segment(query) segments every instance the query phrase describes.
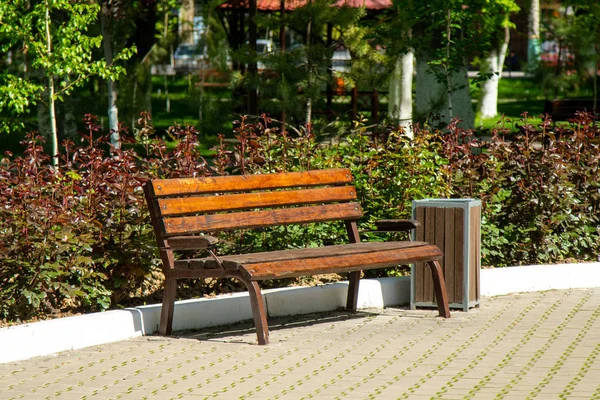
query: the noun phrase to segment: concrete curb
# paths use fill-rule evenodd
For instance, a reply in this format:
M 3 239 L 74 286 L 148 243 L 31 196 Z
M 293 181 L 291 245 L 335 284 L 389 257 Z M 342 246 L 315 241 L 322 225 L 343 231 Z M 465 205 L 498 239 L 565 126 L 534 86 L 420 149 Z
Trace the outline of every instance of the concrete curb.
M 70 350 L 129 339 L 134 337 L 153 334 L 157 331 L 160 317 L 160 304 L 111 311 L 39 322 L 0 329 L 0 364 Z M 512 293 L 559 289 L 600 287 L 600 263 L 582 263 L 544 266 L 513 267 L 481 270 L 481 296 L 494 296 Z M 173 328 L 177 331 L 229 324 L 252 318 L 247 293 L 238 293 L 209 299 L 184 300 L 176 303 Z M 347 281 L 313 287 L 298 287 L 267 290 L 263 292 L 269 317 L 336 310 L 345 305 Z M 367 279 L 361 281 L 358 303 L 359 308 L 379 308 L 410 303 L 410 277 L 393 278 Z

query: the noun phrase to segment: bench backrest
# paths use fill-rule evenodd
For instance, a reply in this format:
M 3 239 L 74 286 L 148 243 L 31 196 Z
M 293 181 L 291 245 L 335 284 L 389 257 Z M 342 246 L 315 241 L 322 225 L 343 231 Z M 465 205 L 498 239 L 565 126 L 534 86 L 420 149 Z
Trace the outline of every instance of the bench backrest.
M 586 111 L 592 113 L 600 113 L 600 100 L 597 104 L 596 109 L 594 109 L 594 99 L 563 99 L 561 100 L 545 100 L 544 113 L 550 115 L 555 120 L 565 120 L 575 118 L 576 111 Z
M 351 185 L 352 177 L 348 168 L 311 171 L 269 174 L 152 180 L 145 184 L 146 198 L 159 243 L 170 237 L 231 230 L 266 227 L 270 226 L 338 220 L 356 220 L 362 216 L 362 210 L 358 202 L 355 188 Z

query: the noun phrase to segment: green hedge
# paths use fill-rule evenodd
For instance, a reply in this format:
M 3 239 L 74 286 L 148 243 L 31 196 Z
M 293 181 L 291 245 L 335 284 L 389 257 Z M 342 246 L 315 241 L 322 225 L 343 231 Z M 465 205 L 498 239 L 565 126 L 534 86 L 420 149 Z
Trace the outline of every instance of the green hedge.
M 359 121 L 347 135 L 325 145 L 309 130 L 280 132 L 265 115 L 256 123 L 244 117 L 235 123 L 235 143 L 221 139 L 214 158 L 206 162 L 197 152 L 197 132 L 191 127 L 174 126 L 168 131 L 178 144 L 171 152 L 154 134 L 148 115 L 142 116 L 133 139 L 124 138 L 126 150 L 109 151 L 105 137 L 100 137 L 94 117 L 86 116 L 86 128 L 81 145 L 65 142 L 59 167 L 53 169 L 40 144 L 42 140 L 30 134 L 24 143 L 26 150 L 18 157 L 7 154 L 0 165 L 0 319 L 7 322 L 39 318 L 66 311 L 96 311 L 118 306 L 131 298 L 142 298 L 160 290 L 162 279 L 157 251 L 141 188 L 144 181 L 154 177 L 200 176 L 223 174 L 262 173 L 348 166 L 352 170 L 366 216 L 360 226 L 368 229 L 376 218 L 409 218 L 412 200 L 433 197 L 475 197 L 483 201 L 482 246 L 484 265 L 497 266 L 557 262 L 567 259 L 596 260 L 600 251 L 600 184 L 597 176 L 600 160 L 599 130 L 589 115 L 583 114 L 567 128 L 553 128 L 548 120 L 540 128 L 524 124 L 516 135 L 494 129 L 492 137 L 483 142 L 452 124 L 444 132 L 415 127 L 412 139 L 401 130 L 386 126 L 366 127 Z M 340 225 L 290 227 L 222 235 L 221 253 L 331 244 L 344 241 L 345 231 Z M 242 289 L 230 280 L 210 280 L 192 283 L 196 295 Z

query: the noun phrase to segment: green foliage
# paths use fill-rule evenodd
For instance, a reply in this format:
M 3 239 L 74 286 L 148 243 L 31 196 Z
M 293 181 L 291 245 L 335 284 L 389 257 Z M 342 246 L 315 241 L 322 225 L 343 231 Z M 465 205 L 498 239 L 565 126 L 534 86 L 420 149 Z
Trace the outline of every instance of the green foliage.
M 600 4 L 586 0 L 569 1 L 559 12 L 552 13 L 544 25 L 543 35 L 544 40 L 555 45 L 555 52 L 549 57 L 542 60 L 540 69 L 535 75 L 538 83 L 543 87 L 547 98 L 567 97 L 568 92 L 593 87 L 594 97 L 598 96 L 597 72 L 600 61 Z M 593 80 L 592 86 L 589 81 Z
M 443 158 L 439 132 L 432 132 L 426 129 L 420 129 L 413 139 L 403 131 L 395 128 L 385 128 L 380 131 L 369 132 L 362 122 L 358 123 L 345 139 L 347 143 L 331 148 L 329 156 L 341 166 L 351 169 L 365 213 L 369 218 L 369 222 L 385 218 L 411 218 L 412 200 L 433 197 L 446 197 L 450 194 L 444 167 L 447 161 Z
M 334 75 L 331 70 L 332 58 L 335 49 L 342 45 L 349 49 L 352 55 L 352 64 L 350 68 L 356 70 L 353 76 L 346 74 L 348 86 L 352 84 L 354 79 L 360 77 L 362 85 L 373 79 L 364 72 L 372 71 L 374 62 L 379 62 L 383 59 L 374 52 L 359 22 L 367 14 L 363 8 L 341 7 L 333 6 L 333 0 L 318 0 L 309 2 L 284 16 L 276 14 L 256 19 L 260 29 L 267 30 L 279 29 L 280 24 L 285 24 L 287 31 L 293 31 L 301 41 L 293 46 L 289 43 L 284 51 L 275 51 L 270 54 L 261 55 L 259 60 L 266 70 L 252 82 L 247 75 L 244 82 L 245 86 L 259 89 L 261 110 L 275 115 L 285 111 L 288 121 L 295 125 L 307 123 L 307 111 L 325 109 L 324 99 L 322 94 L 325 88 L 332 86 Z M 233 54 L 234 61 L 248 62 L 251 57 L 245 49 Z M 331 40 L 327 40 L 329 30 Z
M 221 174 L 262 173 L 345 167 L 351 170 L 365 217 L 359 223 L 359 229 L 374 229 L 373 221 L 387 218 L 411 218 L 412 200 L 433 197 L 446 197 L 450 194 L 449 177 L 439 132 L 420 130 L 413 140 L 404 131 L 390 127 L 377 127 L 376 131 L 370 131 L 365 125 L 366 120 L 357 121 L 352 130 L 343 137 L 337 137 L 331 145 L 320 142 L 310 130 L 280 132 L 272 125 L 268 117 L 263 116 L 259 122 L 252 123 L 245 117 L 235 123 L 236 144 L 232 145 L 222 140 L 214 160 L 216 171 Z M 275 228 L 224 236 L 225 245 L 220 251 L 236 253 L 273 250 L 287 248 L 310 247 L 347 243 L 347 233 L 342 223 L 316 224 Z M 404 269 L 391 268 L 386 273 L 393 275 L 406 273 Z M 380 234 L 366 234 L 372 240 L 383 240 L 387 236 Z M 369 277 L 378 273 L 371 271 Z
M 594 125 L 590 114 L 581 113 L 574 124 L 551 129 L 551 121 L 543 121 L 539 129 L 529 124 L 525 113 L 520 133 L 509 141 L 503 138 L 509 131 L 494 128 L 491 141 L 483 143 L 470 137 L 468 133 L 456 130 L 446 138 L 445 152 L 452 167 L 454 196 L 480 198 L 483 204 L 482 227 L 482 253 L 484 265 L 501 266 L 559 262 L 568 259 L 595 260 L 600 250 L 600 198 L 599 185 L 596 178 L 600 167 L 600 144 L 598 138 L 598 127 Z
M 412 140 L 399 128 L 383 126 L 367 127 L 362 119 L 345 136 L 328 143 L 320 142 L 310 129 L 279 131 L 266 115 L 255 121 L 244 116 L 234 123 L 235 142 L 220 139 L 214 159 L 209 163 L 200 156 L 197 139 L 200 134 L 191 127 L 172 126 L 168 132 L 177 144 L 170 152 L 156 134 L 147 115 L 141 117 L 134 135 L 138 145 L 110 155 L 94 118 L 87 115 L 83 146 L 65 142 L 61 165 L 53 169 L 34 134 L 28 136 L 23 157 L 7 156 L 0 165 L 0 255 L 0 319 L 14 321 L 50 315 L 57 312 L 102 310 L 156 292 L 161 286 L 160 262 L 141 187 L 146 178 L 160 177 L 203 176 L 214 174 L 250 174 L 341 167 L 350 168 L 366 218 L 358 222 L 361 229 L 371 229 L 374 219 L 410 217 L 412 200 L 443 197 L 476 198 L 482 199 L 482 264 L 492 266 L 561 262 L 567 259 L 594 260 L 600 252 L 600 146 L 598 128 L 589 114 L 581 113 L 573 124 L 552 128 L 549 120 L 536 127 L 529 124 L 525 113 L 519 134 L 505 141 L 508 130 L 495 127 L 491 140 L 483 142 L 473 137 L 472 133 L 458 128 L 456 120 L 442 132 L 416 127 Z M 341 223 L 290 226 L 222 234 L 221 254 L 336 244 L 348 241 L 345 229 Z M 223 278 L 189 283 L 198 294 L 244 289 L 239 285 Z M 368 233 L 372 241 L 385 239 Z M 392 268 L 387 274 L 403 273 Z
M 67 0 L 31 2 L 24 0 L 13 0 L 0 3 L 0 43 L 3 53 L 13 52 L 15 54 L 23 53 L 24 68 L 17 70 L 6 69 L 0 73 L 0 112 L 7 111 L 17 118 L 28 111 L 40 101 L 47 104 L 56 100 L 63 101 L 64 97 L 70 95 L 75 87 L 81 87 L 91 76 L 96 75 L 104 79 L 115 79 L 124 72 L 124 68 L 114 63 L 108 66 L 105 60 L 93 61 L 93 52 L 101 46 L 102 36 L 87 36 L 87 32 L 98 16 L 99 6 L 93 2 L 75 2 Z M 115 56 L 114 62 L 127 59 L 135 52 L 135 48 L 127 48 Z M 55 91 L 52 97 L 48 98 L 50 88 Z M 4 124 L 4 128 L 10 128 L 9 124 Z
M 87 115 L 83 146 L 77 146 L 68 141 L 64 143 L 64 153 L 59 167 L 48 166 L 48 157 L 40 145 L 42 138 L 29 134 L 23 156 L 13 158 L 9 153 L 0 166 L 0 246 L 0 320 L 25 320 L 34 316 L 43 317 L 57 312 L 103 310 L 135 295 L 140 296 L 156 290 L 161 281 L 155 239 L 145 204 L 141 186 L 148 177 L 191 176 L 207 173 L 207 165 L 197 152 L 196 132 L 192 128 L 172 127 L 169 132 L 179 143 L 172 151 L 167 151 L 164 142 L 155 138 L 147 118 L 141 117 L 138 134 L 147 157 L 143 158 L 133 149 L 117 150 L 113 158 L 106 145 L 107 137 L 99 136 L 95 118 Z

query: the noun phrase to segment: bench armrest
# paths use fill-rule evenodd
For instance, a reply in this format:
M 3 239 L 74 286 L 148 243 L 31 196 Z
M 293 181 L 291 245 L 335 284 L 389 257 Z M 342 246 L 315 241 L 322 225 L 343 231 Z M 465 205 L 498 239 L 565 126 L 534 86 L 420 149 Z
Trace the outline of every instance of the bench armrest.
M 409 232 L 422 224 L 415 220 L 388 219 L 385 220 L 380 220 L 375 222 L 376 231 L 387 232 Z
M 219 242 L 219 239 L 206 235 L 201 236 L 180 236 L 168 238 L 165 242 L 165 247 L 171 250 L 200 250 L 207 249 L 213 246 Z

